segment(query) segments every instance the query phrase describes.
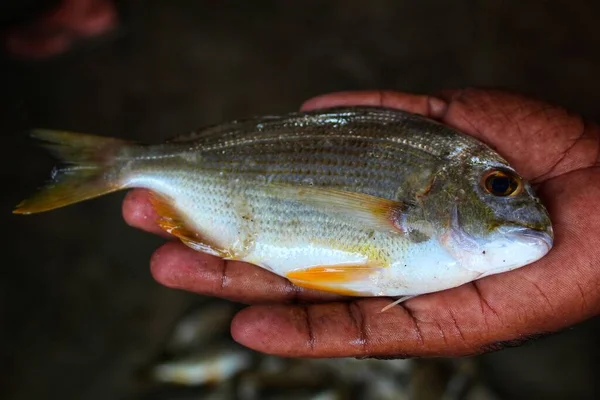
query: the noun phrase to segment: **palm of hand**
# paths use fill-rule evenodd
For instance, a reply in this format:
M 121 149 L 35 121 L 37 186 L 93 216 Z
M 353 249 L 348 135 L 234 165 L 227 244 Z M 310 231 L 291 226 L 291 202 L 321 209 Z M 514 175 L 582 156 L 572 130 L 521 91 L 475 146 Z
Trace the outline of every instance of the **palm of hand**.
M 492 276 L 450 290 L 417 297 L 382 313 L 381 309 L 391 302 L 385 298 L 349 299 L 297 287 L 285 280 L 255 266 L 235 261 L 227 262 L 192 250 L 177 242 L 168 243 L 156 251 L 151 262 L 152 272 L 156 280 L 167 286 L 220 297 L 253 305 L 239 312 L 232 322 L 232 336 L 240 343 L 258 351 L 286 356 L 319 357 L 355 356 L 362 357 L 458 356 L 482 352 L 499 346 L 508 341 L 519 341 L 536 334 L 554 331 L 600 313 L 600 213 L 600 172 L 598 168 L 600 147 L 600 130 L 560 108 L 515 95 L 494 91 L 466 90 L 441 93 L 439 98 L 388 92 L 364 92 L 332 94 L 315 98 L 304 104 L 303 109 L 320 108 L 342 105 L 384 105 L 430 116 L 488 143 L 507 159 L 523 176 L 537 185 L 537 191 L 551 215 L 555 233 L 555 246 L 547 256 L 533 264 L 511 272 Z M 156 217 L 148 202 L 147 193 L 137 189 L 128 195 L 123 207 L 124 217 L 131 226 L 164 235 L 154 223 Z

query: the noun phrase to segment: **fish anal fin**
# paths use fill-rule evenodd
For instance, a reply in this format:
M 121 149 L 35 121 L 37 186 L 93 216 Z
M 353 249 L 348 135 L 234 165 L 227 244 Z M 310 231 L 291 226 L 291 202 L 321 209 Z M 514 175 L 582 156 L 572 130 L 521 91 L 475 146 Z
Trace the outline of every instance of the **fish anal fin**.
M 157 223 L 161 229 L 178 238 L 183 243 L 192 249 L 210 254 L 223 258 L 232 258 L 230 250 L 224 249 L 208 240 L 191 227 L 184 216 L 173 206 L 171 199 L 151 191 L 150 200 L 153 208 L 159 217 Z
M 301 287 L 329 292 L 347 296 L 368 296 L 368 293 L 358 290 L 349 289 L 348 286 L 368 281 L 371 275 L 379 271 L 379 267 L 364 265 L 331 265 L 329 266 L 318 266 L 290 271 L 286 274 L 286 278 L 296 285 Z

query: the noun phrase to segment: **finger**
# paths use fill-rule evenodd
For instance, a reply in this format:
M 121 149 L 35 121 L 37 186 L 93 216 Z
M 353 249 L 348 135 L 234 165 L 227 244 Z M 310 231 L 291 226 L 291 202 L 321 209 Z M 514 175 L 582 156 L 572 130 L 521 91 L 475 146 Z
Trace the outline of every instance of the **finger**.
M 168 287 L 250 304 L 276 302 L 327 301 L 341 300 L 343 297 L 328 293 L 297 287 L 286 279 L 252 264 L 236 261 L 226 261 L 220 258 L 196 251 L 178 242 L 172 242 L 164 245 L 155 252 L 151 260 L 151 271 L 154 278 L 160 283 Z
M 549 254 L 538 262 L 505 274 L 494 275 L 457 288 L 415 298 L 384 312 L 379 311 L 391 300 L 381 299 L 364 299 L 351 302 L 304 306 L 252 306 L 240 312 L 234 319 L 231 332 L 236 341 L 257 351 L 284 356 L 305 357 L 395 356 L 404 357 L 427 356 L 457 356 L 473 354 L 520 342 L 538 334 L 550 332 L 572 325 L 600 313 L 600 280 L 596 268 L 600 260 L 600 217 L 594 210 L 600 197 L 600 187 L 592 183 L 600 180 L 600 171 L 587 170 L 552 180 L 540 188 L 553 194 L 549 207 L 556 229 L 555 246 Z M 576 190 L 581 187 L 589 187 L 587 191 Z
M 433 118 L 438 118 L 444 116 L 448 105 L 444 100 L 431 96 L 380 90 L 375 91 L 357 91 L 341 92 L 322 95 L 308 100 L 301 105 L 301 110 L 310 110 L 343 106 L 375 106 L 399 109 Z
M 150 200 L 149 193 L 147 190 L 140 189 L 136 189 L 129 192 L 124 199 L 122 207 L 122 213 L 126 223 L 133 227 L 167 238 L 173 238 L 173 236 L 169 234 L 157 225 L 158 216 L 155 212 Z
M 3 44 L 7 51 L 22 57 L 26 57 L 41 58 L 55 55 L 66 51 L 70 45 L 70 39 L 68 34 L 61 32 L 50 34 L 44 36 L 21 29 L 16 29 L 3 38 Z
M 383 298 L 373 298 L 325 304 L 287 306 L 283 305 L 255 306 L 247 308 L 238 313 L 232 322 L 231 333 L 234 340 L 254 350 L 270 354 L 288 357 L 348 357 L 381 356 L 402 358 L 431 355 L 459 355 L 471 352 L 474 342 L 467 342 L 469 326 L 459 330 L 453 327 L 440 327 L 435 324 L 427 324 L 417 320 L 405 306 L 398 306 L 381 313 L 382 308 L 389 304 L 391 300 Z M 434 319 L 441 311 L 432 308 Z M 425 297 L 415 299 L 410 302 L 423 302 Z
M 595 163 L 600 145 L 600 135 L 597 126 L 586 123 L 580 116 L 570 113 L 563 108 L 517 94 L 496 90 L 467 89 L 456 91 L 444 91 L 436 94 L 447 101 L 448 107 L 443 118 L 443 122 L 477 138 L 488 144 L 496 150 L 526 178 L 538 182 L 575 170 L 588 167 Z
M 77 13 L 63 23 L 80 35 L 89 36 L 95 36 L 103 33 L 114 27 L 117 18 L 115 6 L 110 1 L 102 0 L 85 1 L 77 0 L 77 4 L 81 4 L 81 8 L 73 10 Z

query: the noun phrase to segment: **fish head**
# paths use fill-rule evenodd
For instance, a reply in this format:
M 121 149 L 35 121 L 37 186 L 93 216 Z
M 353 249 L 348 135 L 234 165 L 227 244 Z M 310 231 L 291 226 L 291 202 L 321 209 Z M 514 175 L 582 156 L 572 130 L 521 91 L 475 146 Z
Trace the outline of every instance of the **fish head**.
M 480 274 L 479 277 L 505 272 L 533 263 L 546 255 L 553 246 L 554 235 L 549 214 L 529 182 L 522 177 L 507 163 L 502 160 L 481 160 L 476 157 L 474 162 L 463 164 L 449 173 L 445 188 L 447 209 L 441 243 L 463 268 Z

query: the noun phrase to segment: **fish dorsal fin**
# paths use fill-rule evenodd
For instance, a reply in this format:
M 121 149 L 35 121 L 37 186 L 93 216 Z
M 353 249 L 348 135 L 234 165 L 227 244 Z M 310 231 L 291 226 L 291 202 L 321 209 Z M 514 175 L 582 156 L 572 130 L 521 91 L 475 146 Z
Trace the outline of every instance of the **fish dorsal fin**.
M 341 213 L 365 226 L 378 231 L 394 232 L 399 233 L 404 232 L 400 223 L 402 214 L 406 212 L 413 205 L 361 193 L 355 193 L 337 189 L 318 187 L 300 187 L 282 184 L 271 184 L 271 190 L 275 191 L 277 195 L 288 200 L 297 201 L 313 206 L 321 211 L 328 213 Z
M 224 135 L 231 134 L 241 131 L 251 131 L 256 130 L 258 125 L 262 125 L 271 122 L 279 121 L 287 117 L 285 116 L 266 115 L 262 116 L 253 117 L 208 125 L 188 133 L 171 137 L 165 141 L 169 143 L 174 143 L 187 142 L 205 138 L 222 138 Z
M 195 250 L 200 251 L 223 258 L 230 258 L 232 255 L 230 251 L 224 249 L 208 240 L 201 235 L 187 223 L 185 217 L 172 205 L 172 201 L 167 197 L 151 192 L 150 197 L 150 201 L 155 211 L 159 217 L 157 223 L 162 229 L 181 240 L 187 246 Z

